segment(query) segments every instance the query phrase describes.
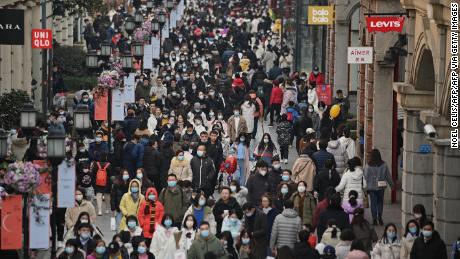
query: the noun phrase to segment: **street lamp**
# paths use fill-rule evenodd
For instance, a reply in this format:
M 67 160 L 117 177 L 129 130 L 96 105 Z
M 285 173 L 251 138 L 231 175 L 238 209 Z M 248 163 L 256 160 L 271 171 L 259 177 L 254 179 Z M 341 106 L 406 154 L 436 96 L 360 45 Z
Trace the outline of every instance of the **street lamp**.
M 173 0 L 167 0 L 166 5 L 166 7 L 169 11 L 170 13 L 174 7 L 174 3 Z
M 134 31 L 135 25 L 135 21 L 133 17 L 132 16 L 128 16 L 126 19 L 125 24 L 125 29 L 128 34 L 130 34 Z
M 152 33 L 157 34 L 160 30 L 160 25 L 158 19 L 154 18 L 151 22 L 151 29 Z
M 23 105 L 23 107 L 20 112 L 20 124 L 21 128 L 26 129 L 32 129 L 36 127 L 36 124 L 37 112 L 34 107 L 32 103 L 27 103 Z
M 101 56 L 110 56 L 112 51 L 110 43 L 106 42 L 105 42 L 101 44 Z
M 129 53 L 125 53 L 121 55 L 122 66 L 125 71 L 129 71 L 131 70 L 133 65 L 132 62 L 132 55 Z
M 158 15 L 158 21 L 161 27 L 162 29 L 164 25 L 165 25 L 166 21 L 166 16 L 165 12 L 161 10 Z
M 6 157 L 7 153 L 7 151 L 8 143 L 7 145 L 8 134 L 4 129 L 0 129 L 0 159 Z
M 65 147 L 65 135 L 63 132 L 57 131 L 50 131 L 47 137 L 47 157 L 50 158 L 55 158 L 59 159 L 60 158 L 64 158 L 66 154 Z
M 134 16 L 134 19 L 135 23 L 140 24 L 144 21 L 144 18 L 141 12 L 139 11 L 137 11 Z
M 91 129 L 91 126 L 90 113 L 87 105 L 79 104 L 74 112 L 74 116 L 75 128 L 78 131 L 82 131 Z
M 98 65 L 98 57 L 96 53 L 94 52 L 88 52 L 86 55 L 86 67 L 91 68 L 96 68 Z
M 132 45 L 132 50 L 133 56 L 138 57 L 142 57 L 144 55 L 143 50 L 143 44 L 139 42 L 133 42 Z

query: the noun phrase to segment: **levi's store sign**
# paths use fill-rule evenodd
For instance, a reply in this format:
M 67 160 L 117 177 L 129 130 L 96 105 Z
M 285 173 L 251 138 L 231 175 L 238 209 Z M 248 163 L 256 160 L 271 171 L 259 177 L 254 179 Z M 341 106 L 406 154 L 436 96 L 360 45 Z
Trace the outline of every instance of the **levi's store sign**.
M 404 23 L 404 18 L 406 17 L 400 16 L 397 17 L 393 16 L 385 16 L 377 17 L 379 16 L 374 16 L 372 17 L 366 17 L 366 22 L 368 30 L 368 32 L 388 32 L 393 31 L 401 33 Z
M 52 48 L 52 30 L 50 29 L 32 29 L 32 48 L 37 49 L 48 49 Z

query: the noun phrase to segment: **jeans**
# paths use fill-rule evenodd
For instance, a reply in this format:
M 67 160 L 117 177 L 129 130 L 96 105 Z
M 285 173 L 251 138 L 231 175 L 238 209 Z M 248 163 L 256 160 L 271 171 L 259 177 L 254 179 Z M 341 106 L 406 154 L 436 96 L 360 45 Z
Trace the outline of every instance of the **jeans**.
M 270 117 L 270 124 L 273 124 L 274 118 L 275 113 L 276 115 L 277 120 L 279 119 L 280 115 L 281 108 L 281 104 L 272 104 L 269 109 Z
M 382 218 L 383 204 L 384 195 L 385 189 L 381 189 L 383 190 L 370 190 L 368 191 L 370 198 L 370 203 L 371 201 L 370 207 L 371 205 L 371 211 L 373 219 L 375 219 Z
M 239 178 L 240 186 L 245 186 L 246 180 L 245 170 L 244 163 L 244 159 L 239 159 L 237 160 L 239 171 Z
M 117 211 L 116 212 L 115 217 L 117 232 L 118 233 L 122 230 L 120 229 L 119 228 L 120 222 L 122 218 L 122 213 Z
M 259 117 L 254 117 L 254 128 L 252 134 L 252 138 L 255 139 L 257 133 L 258 127 L 258 125 Z

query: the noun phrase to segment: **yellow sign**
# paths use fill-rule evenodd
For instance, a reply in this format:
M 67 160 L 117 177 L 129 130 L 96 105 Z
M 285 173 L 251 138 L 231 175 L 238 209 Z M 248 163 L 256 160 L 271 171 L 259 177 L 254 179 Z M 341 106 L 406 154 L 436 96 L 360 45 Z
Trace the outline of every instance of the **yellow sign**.
M 311 25 L 329 25 L 333 24 L 334 20 L 334 7 L 332 6 L 308 6 L 308 24 Z

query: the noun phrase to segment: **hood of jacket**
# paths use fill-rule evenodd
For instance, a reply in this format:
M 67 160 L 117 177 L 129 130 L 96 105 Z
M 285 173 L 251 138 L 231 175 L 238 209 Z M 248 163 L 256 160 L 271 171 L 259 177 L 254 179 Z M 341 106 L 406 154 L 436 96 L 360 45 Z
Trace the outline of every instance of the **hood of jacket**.
M 355 167 L 354 171 L 351 171 L 347 169 L 346 173 L 349 174 L 349 178 L 350 176 L 353 180 L 357 181 L 361 181 L 363 175 L 363 171 L 361 167 Z
M 332 140 L 328 142 L 328 148 L 332 149 L 336 149 L 340 146 L 340 142 L 337 140 Z
M 152 195 L 153 193 L 158 200 L 158 194 L 156 188 L 152 187 L 150 187 L 146 190 L 146 194 L 145 197 L 149 197 L 147 196 L 152 193 Z
M 282 213 L 282 215 L 288 218 L 294 218 L 298 216 L 297 210 L 296 212 L 294 209 L 284 209 Z
M 138 184 L 139 188 L 139 194 L 141 190 L 141 182 L 137 179 L 132 179 L 129 184 L 128 189 L 128 193 L 131 194 L 131 186 L 133 182 L 136 182 Z

